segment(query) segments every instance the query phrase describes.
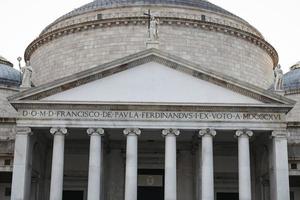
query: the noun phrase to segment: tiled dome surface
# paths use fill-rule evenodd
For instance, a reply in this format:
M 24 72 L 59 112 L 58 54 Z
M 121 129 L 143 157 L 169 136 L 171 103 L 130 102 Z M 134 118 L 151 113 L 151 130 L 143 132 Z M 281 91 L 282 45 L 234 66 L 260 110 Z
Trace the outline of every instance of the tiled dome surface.
M 283 84 L 284 90 L 287 91 L 300 90 L 300 61 L 299 63 L 293 66 L 289 72 L 288 72 L 284 75 Z
M 0 57 L 0 83 L 1 85 L 10 86 L 19 86 L 21 82 L 21 76 L 20 72 L 13 68 L 13 66 L 11 63 L 1 56 Z
M 109 8 L 127 6 L 148 5 L 171 5 L 186 6 L 198 8 L 207 10 L 223 14 L 237 17 L 236 16 L 226 10 L 207 1 L 203 0 L 97 0 L 76 9 L 70 12 L 56 20 L 56 22 L 63 20 L 63 19 L 78 15 L 95 10 L 103 8 Z

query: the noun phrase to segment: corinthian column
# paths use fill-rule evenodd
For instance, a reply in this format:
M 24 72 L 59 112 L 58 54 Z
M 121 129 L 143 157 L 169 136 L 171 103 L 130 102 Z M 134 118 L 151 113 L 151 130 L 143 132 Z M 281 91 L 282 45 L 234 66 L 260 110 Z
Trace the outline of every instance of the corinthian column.
M 237 132 L 236 130 L 236 135 L 238 138 L 238 157 L 239 177 L 239 200 L 251 200 L 251 185 L 250 164 L 250 156 L 249 139 L 253 134 L 253 132 L 248 130 L 238 130 Z
M 102 137 L 104 134 L 104 130 L 100 128 L 99 129 L 95 129 L 89 128 L 86 133 L 90 136 L 90 144 L 89 165 L 88 186 L 88 200 L 100 200 L 101 196 L 101 163 L 102 157 L 101 159 L 102 153 L 102 145 L 101 141 Z
M 180 133 L 180 131 L 176 129 L 166 129 L 162 131 L 162 133 L 165 138 L 165 177 L 164 190 L 165 188 L 164 196 L 164 200 L 176 200 L 177 198 L 177 177 L 176 168 L 177 170 L 176 163 L 176 138 Z
M 65 136 L 67 133 L 67 129 L 65 128 L 52 128 L 51 127 L 50 132 L 54 137 L 53 144 L 52 166 L 51 176 L 50 195 L 50 200 L 62 200 L 63 186 L 63 182 L 64 162 L 64 152 Z
M 30 141 L 30 137 L 32 133 L 30 128 L 17 128 L 17 130 L 15 142 L 14 159 L 13 172 L 12 185 L 12 189 L 11 200 L 28 200 L 30 195 L 31 179 L 31 153 L 32 145 Z
M 211 129 L 203 129 L 199 131 L 199 135 L 202 139 L 202 159 L 201 172 L 202 176 L 201 183 L 202 198 L 200 199 L 205 200 L 214 200 L 214 181 L 213 160 L 213 138 L 216 134 L 216 131 Z
M 141 133 L 142 132 L 138 129 L 126 129 L 122 132 L 127 136 L 126 153 L 126 164 L 125 185 L 125 200 L 137 200 L 137 176 L 138 170 L 137 166 L 138 162 L 138 137 Z

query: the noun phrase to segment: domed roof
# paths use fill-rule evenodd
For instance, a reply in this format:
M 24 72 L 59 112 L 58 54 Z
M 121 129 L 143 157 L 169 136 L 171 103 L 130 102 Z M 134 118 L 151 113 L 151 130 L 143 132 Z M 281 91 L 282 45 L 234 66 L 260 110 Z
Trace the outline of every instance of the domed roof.
M 10 86 L 19 86 L 21 83 L 21 73 L 17 70 L 13 68 L 13 64 L 11 63 L 7 60 L 4 57 L 0 56 L 0 83 L 1 85 Z
M 300 90 L 300 62 L 298 62 L 290 68 L 290 71 L 285 74 L 283 80 L 283 86 L 285 91 L 289 91 L 291 92 Z
M 130 6 L 151 5 L 169 5 L 186 6 L 198 8 L 207 10 L 219 13 L 236 17 L 235 15 L 222 8 L 211 3 L 205 0 L 96 0 L 76 9 L 61 17 L 54 22 L 54 23 L 60 21 L 64 19 L 78 15 L 95 10 L 101 9 L 104 8 L 110 8 L 126 6 Z

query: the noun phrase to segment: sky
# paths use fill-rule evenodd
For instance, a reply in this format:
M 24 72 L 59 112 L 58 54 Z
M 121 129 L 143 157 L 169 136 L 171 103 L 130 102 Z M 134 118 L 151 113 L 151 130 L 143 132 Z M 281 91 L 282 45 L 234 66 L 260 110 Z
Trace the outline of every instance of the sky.
M 209 0 L 214 4 L 218 5 L 244 19 L 259 30 L 264 36 L 266 40 L 274 46 L 279 55 L 280 63 L 284 71 L 287 72 L 291 66 L 300 60 L 300 0 L 287 0 L 283 1 L 277 0 Z M 23 57 L 26 48 L 39 34 L 45 27 L 59 17 L 74 9 L 92 1 L 92 0 L 5 0 L 0 0 L 0 55 L 6 58 L 13 63 L 17 69 L 17 56 Z

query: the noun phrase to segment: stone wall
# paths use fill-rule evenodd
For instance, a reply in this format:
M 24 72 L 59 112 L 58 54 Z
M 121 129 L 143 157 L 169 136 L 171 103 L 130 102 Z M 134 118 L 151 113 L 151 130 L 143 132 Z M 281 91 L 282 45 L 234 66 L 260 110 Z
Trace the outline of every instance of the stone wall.
M 0 118 L 4 118 L 7 117 L 12 118 L 16 117 L 17 113 L 16 111 L 10 103 L 8 102 L 7 97 L 8 97 L 16 93 L 17 93 L 18 89 L 14 88 L 9 88 L 2 86 L 0 86 Z M 0 132 L 1 134 L 1 129 L 2 127 L 0 125 Z
M 13 95 L 13 94 L 17 93 L 18 89 L 14 88 L 9 88 L 4 86 L 0 86 L 0 99 L 5 99 L 9 96 Z
M 286 97 L 291 99 L 297 101 L 296 105 L 294 107 L 287 115 L 287 121 L 299 122 L 300 120 L 300 94 L 295 94 L 291 95 L 287 95 Z
M 190 26 L 186 26 L 174 24 L 170 25 L 164 24 L 159 27 L 159 39 L 160 45 L 159 49 L 161 50 L 198 64 L 202 67 L 211 69 L 233 77 L 264 88 L 268 88 L 271 84 L 273 80 L 273 60 L 265 50 L 243 39 L 219 32 L 207 30 Z M 31 56 L 31 63 L 34 69 L 33 82 L 37 85 L 55 80 L 93 67 L 97 65 L 109 62 L 114 60 L 146 49 L 147 34 L 148 35 L 146 24 L 138 24 L 136 25 L 123 25 L 107 27 L 79 32 L 63 36 L 53 40 L 39 47 Z

